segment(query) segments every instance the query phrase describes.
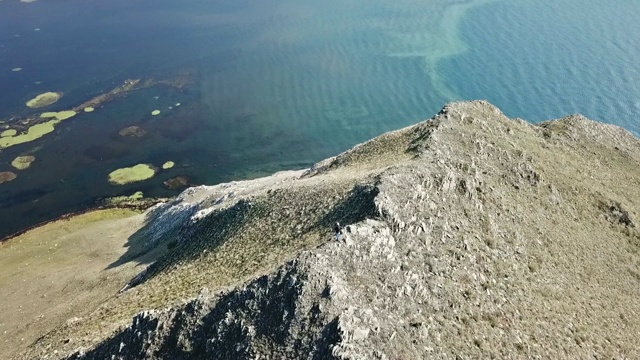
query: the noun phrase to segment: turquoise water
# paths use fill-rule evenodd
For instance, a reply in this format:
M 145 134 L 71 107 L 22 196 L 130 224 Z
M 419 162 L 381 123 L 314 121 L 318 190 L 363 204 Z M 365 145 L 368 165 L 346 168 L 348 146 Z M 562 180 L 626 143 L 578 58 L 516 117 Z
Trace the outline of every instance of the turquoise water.
M 577 112 L 639 132 L 640 89 L 638 57 L 640 7 L 632 1 L 501 1 L 331 0 L 320 2 L 308 0 L 181 1 L 153 0 L 99 2 L 80 0 L 53 1 L 41 0 L 29 4 L 5 0 L 0 5 L 0 119 L 8 121 L 39 113 L 24 106 L 24 102 L 44 91 L 63 91 L 62 100 L 43 110 L 54 111 L 68 109 L 109 90 L 129 78 L 168 78 L 176 74 L 191 74 L 192 83 L 183 89 L 159 86 L 138 91 L 62 123 L 55 132 L 34 142 L 0 150 L 0 171 L 16 171 L 18 179 L 0 185 L 0 237 L 36 223 L 92 206 L 100 198 L 142 191 L 149 196 L 172 196 L 180 190 L 166 190 L 161 182 L 182 174 L 194 184 L 209 184 L 264 175 L 280 170 L 305 167 L 379 134 L 431 117 L 449 100 L 485 98 L 501 107 L 509 116 L 539 121 Z M 143 162 L 158 166 L 170 159 L 178 165 L 148 181 L 114 187 L 106 181 L 110 171 Z M 17 155 L 32 154 L 38 159 L 29 170 L 17 171 L 9 165 Z M 148 134 L 141 139 L 122 138 L 117 131 L 132 124 L 144 128 Z M 163 111 L 157 118 L 149 114 L 155 108 Z
M 567 0 L 559 2 L 546 0 L 500 2 L 470 10 L 460 32 L 469 50 L 443 63 L 442 70 L 451 78 L 464 77 L 463 81 L 450 81 L 451 90 L 461 99 L 487 99 L 501 108 L 507 115 L 521 117 L 534 122 L 561 117 L 573 113 L 580 113 L 590 118 L 622 126 L 639 136 L 640 132 L 640 24 L 640 2 L 615 0 L 607 1 L 585 1 Z

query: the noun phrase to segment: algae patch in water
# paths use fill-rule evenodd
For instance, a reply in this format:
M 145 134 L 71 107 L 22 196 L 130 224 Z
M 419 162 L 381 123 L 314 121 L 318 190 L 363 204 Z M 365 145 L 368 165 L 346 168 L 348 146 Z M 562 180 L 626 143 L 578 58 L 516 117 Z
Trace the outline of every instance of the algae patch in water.
M 84 112 L 92 112 L 96 109 L 93 107 L 92 107 L 88 106 L 90 107 L 85 107 L 84 110 Z
M 137 191 L 131 195 L 127 196 L 126 195 L 113 197 L 106 199 L 105 203 L 112 205 L 118 205 L 131 204 L 144 199 L 144 195 L 142 191 Z
M 168 161 L 166 162 L 162 165 L 162 169 L 166 170 L 174 167 L 175 165 L 176 164 L 172 161 Z
M 72 110 L 65 110 L 67 111 L 53 112 L 46 112 L 41 114 L 40 117 L 45 118 L 55 118 L 60 121 L 65 120 L 74 116 L 78 113 Z
M 45 135 L 54 131 L 54 126 L 61 121 L 56 119 L 43 123 L 37 124 L 29 128 L 26 133 L 15 136 L 6 136 L 0 137 L 0 149 L 32 141 L 37 139 Z
M 40 115 L 41 118 L 55 118 L 57 114 L 57 112 L 45 112 Z
M 156 169 L 150 165 L 146 164 L 139 164 L 132 167 L 118 169 L 114 171 L 109 174 L 109 183 L 116 185 L 124 185 L 130 183 L 146 180 L 151 178 L 155 175 Z
M 9 129 L 0 133 L 0 137 L 11 137 L 16 135 L 17 134 L 17 130 L 13 129 Z
M 76 115 L 76 111 L 71 110 L 56 112 L 48 112 L 41 115 L 42 118 L 52 118 L 52 120 L 29 127 L 27 132 L 16 136 L 16 131 L 12 129 L 7 130 L 3 132 L 0 138 L 0 149 L 32 141 L 54 131 L 57 124 Z
M 25 103 L 30 108 L 39 108 L 47 106 L 52 104 L 56 102 L 61 98 L 61 94 L 56 92 L 47 92 L 39 95 Z
M 24 170 L 30 167 L 33 161 L 35 161 L 35 157 L 33 156 L 27 155 L 29 156 L 19 156 L 14 159 L 11 164 L 14 167 L 19 170 Z

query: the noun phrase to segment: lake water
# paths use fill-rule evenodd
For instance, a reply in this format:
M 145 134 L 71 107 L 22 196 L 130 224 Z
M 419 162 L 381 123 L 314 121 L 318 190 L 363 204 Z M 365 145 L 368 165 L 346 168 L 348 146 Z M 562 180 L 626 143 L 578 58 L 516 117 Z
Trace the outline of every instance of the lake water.
M 39 0 L 33 3 L 0 0 L 0 117 L 8 127 L 16 119 L 46 111 L 65 110 L 108 91 L 129 78 L 153 78 L 157 80 L 188 73 L 192 83 L 181 89 L 160 85 L 137 91 L 59 124 L 55 132 L 32 142 L 0 150 L 0 171 L 14 171 L 19 177 L 0 186 L 0 237 L 36 223 L 92 206 L 101 198 L 143 191 L 146 196 L 174 196 L 179 190 L 167 190 L 161 182 L 179 175 L 187 176 L 192 184 L 210 184 L 265 175 L 279 170 L 305 167 L 379 134 L 431 117 L 448 101 L 467 99 L 489 99 L 511 117 L 520 117 L 535 122 L 578 112 L 595 119 L 620 125 L 640 134 L 640 66 L 636 59 L 640 58 L 640 7 L 637 1 L 470 0 L 466 1 L 368 0 L 217 0 L 61 1 Z M 107 180 L 110 171 L 144 162 L 159 166 L 171 159 L 177 166 L 160 172 L 153 179 L 124 186 L 110 185 Z M 27 108 L 24 102 L 46 91 L 63 92 L 61 100 L 41 111 Z M 31 168 L 19 172 L 9 165 L 16 156 L 27 154 L 37 157 Z M 136 124 L 148 133 L 142 138 L 120 137 L 119 130 Z M 157 117 L 149 114 L 156 109 L 163 111 Z

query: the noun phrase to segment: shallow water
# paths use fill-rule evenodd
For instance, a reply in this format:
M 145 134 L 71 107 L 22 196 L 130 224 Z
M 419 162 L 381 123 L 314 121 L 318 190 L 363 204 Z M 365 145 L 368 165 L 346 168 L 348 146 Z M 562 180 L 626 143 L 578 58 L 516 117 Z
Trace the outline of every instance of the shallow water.
M 640 12 L 639 8 L 623 1 L 603 2 L 503 1 L 331 0 L 183 1 L 153 0 L 103 2 L 71 0 L 62 2 L 41 0 L 28 4 L 5 0 L 0 3 L 0 119 L 40 113 L 24 107 L 24 102 L 44 91 L 62 91 L 62 100 L 44 110 L 64 110 L 112 89 L 128 78 L 157 78 L 190 71 L 195 82 L 182 90 L 161 86 L 141 90 L 62 123 L 52 135 L 0 151 L 0 171 L 11 170 L 10 161 L 26 152 L 36 156 L 36 162 L 11 182 L 0 184 L 0 237 L 41 221 L 91 206 L 100 198 L 142 191 L 148 196 L 171 196 L 179 192 L 165 189 L 161 181 L 184 174 L 195 184 L 210 184 L 263 175 L 279 170 L 304 167 L 382 133 L 432 116 L 449 100 L 488 98 L 511 116 L 537 121 L 577 112 L 639 132 L 636 117 L 640 109 L 639 66 L 636 61 L 640 36 L 639 23 L 632 21 Z M 143 162 L 159 166 L 169 159 L 178 165 L 148 181 L 114 187 L 106 181 L 110 171 Z M 117 131 L 132 124 L 142 127 L 148 134 L 140 139 L 122 138 Z M 154 108 L 163 111 L 158 117 L 149 115 Z

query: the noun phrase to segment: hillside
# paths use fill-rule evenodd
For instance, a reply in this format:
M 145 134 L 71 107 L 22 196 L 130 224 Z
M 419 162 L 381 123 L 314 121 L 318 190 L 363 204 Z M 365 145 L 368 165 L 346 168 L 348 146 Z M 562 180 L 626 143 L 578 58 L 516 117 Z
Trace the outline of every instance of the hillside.
M 380 136 L 304 171 L 282 172 L 266 178 L 189 189 L 171 202 L 154 207 L 136 232 L 128 237 L 126 250 L 104 270 L 145 268 L 96 306 L 86 309 L 72 321 L 62 321 L 34 342 L 16 358 L 129 359 L 329 358 L 342 359 L 496 358 L 639 358 L 637 340 L 640 336 L 640 141 L 621 128 L 598 123 L 577 115 L 536 125 L 507 117 L 487 102 L 451 103 L 429 121 Z M 346 225 L 342 240 L 333 239 L 332 228 L 336 221 Z

